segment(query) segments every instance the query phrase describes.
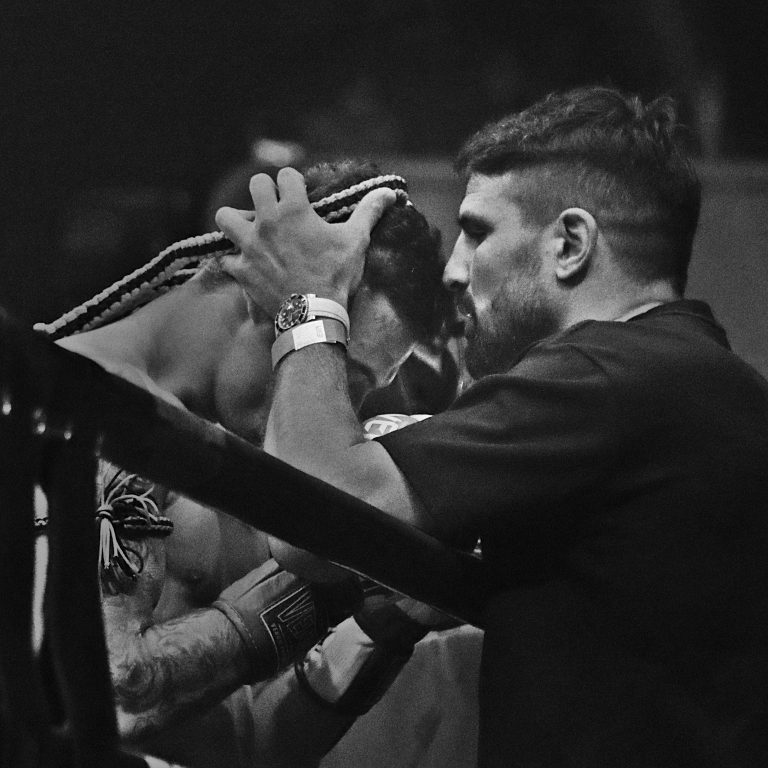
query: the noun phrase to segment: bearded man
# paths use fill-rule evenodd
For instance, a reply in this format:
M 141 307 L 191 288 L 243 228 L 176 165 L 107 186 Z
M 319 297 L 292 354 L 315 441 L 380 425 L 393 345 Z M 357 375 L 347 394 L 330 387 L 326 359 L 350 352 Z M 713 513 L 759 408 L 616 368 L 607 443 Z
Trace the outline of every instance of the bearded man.
M 648 104 L 609 88 L 591 87 L 554 95 L 484 128 L 467 142 L 457 160 L 468 186 L 458 214 L 461 230 L 443 276 L 466 319 L 467 361 L 477 381 L 442 414 L 367 443 L 351 415 L 343 351 L 321 342 L 288 354 L 279 361 L 264 447 L 280 458 L 456 545 L 469 546 L 480 535 L 484 557 L 505 585 L 485 606 L 486 631 L 480 677 L 480 766 L 754 767 L 768 761 L 768 621 L 768 516 L 768 383 L 733 352 L 707 305 L 683 297 L 700 204 L 700 184 L 680 142 L 673 101 L 663 98 Z M 300 173 L 283 168 L 276 180 L 256 175 L 250 183 L 256 213 L 250 220 L 225 207 L 216 220 L 240 251 L 224 259 L 224 267 L 264 309 L 274 311 L 295 290 L 311 290 L 343 307 L 354 293 L 369 230 L 394 198 L 392 191 L 374 191 L 355 221 L 335 229 L 311 217 Z

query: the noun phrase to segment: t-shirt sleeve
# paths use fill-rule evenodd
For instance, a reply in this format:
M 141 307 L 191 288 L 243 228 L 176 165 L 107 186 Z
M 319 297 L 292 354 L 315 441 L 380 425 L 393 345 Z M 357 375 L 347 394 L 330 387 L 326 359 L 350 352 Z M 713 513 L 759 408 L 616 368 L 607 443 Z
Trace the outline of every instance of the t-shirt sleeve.
M 509 373 L 487 376 L 462 394 L 450 409 L 432 418 L 378 438 L 438 526 L 436 534 L 447 541 L 458 542 L 477 537 L 487 516 L 505 515 L 507 526 L 522 528 L 547 516 L 547 525 L 558 526 L 557 509 L 573 505 L 574 500 L 597 488 L 609 465 L 616 448 L 619 423 L 616 394 L 603 367 L 581 349 L 567 343 L 535 346 Z

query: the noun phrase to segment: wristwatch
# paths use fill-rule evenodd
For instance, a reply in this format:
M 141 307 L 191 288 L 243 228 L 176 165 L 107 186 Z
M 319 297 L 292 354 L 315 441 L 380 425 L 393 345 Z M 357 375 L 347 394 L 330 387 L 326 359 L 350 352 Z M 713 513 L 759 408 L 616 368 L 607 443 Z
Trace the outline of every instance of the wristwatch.
M 315 294 L 309 293 L 307 294 L 292 294 L 282 302 L 275 317 L 274 323 L 276 339 L 281 334 L 304 323 L 320 318 L 326 317 L 342 322 L 348 336 L 350 327 L 348 312 L 342 305 L 332 300 L 319 298 Z

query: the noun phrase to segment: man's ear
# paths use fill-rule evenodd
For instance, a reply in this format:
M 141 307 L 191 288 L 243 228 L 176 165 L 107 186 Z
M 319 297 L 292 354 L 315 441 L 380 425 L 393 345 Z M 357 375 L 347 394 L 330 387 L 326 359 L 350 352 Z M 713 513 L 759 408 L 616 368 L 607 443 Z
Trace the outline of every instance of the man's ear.
M 582 278 L 585 274 L 597 244 L 598 234 L 598 227 L 595 218 L 586 210 L 574 207 L 562 211 L 555 222 L 555 228 L 559 246 L 557 252 L 556 275 L 559 280 L 566 281 Z

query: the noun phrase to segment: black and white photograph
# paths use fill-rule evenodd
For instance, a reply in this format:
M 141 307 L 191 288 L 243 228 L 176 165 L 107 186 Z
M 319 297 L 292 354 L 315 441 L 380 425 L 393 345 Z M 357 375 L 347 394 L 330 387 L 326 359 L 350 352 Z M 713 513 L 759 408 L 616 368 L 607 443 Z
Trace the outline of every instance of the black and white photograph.
M 436 0 L 221 0 L 217 3 L 7 0 L 0 19 L 0 768 L 764 768 L 768 761 L 768 9 L 748 0 L 524 0 L 441 3 Z

